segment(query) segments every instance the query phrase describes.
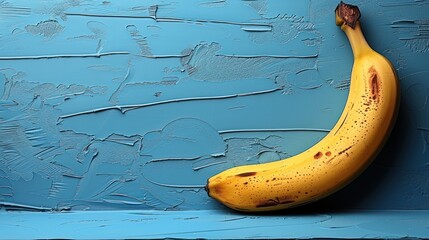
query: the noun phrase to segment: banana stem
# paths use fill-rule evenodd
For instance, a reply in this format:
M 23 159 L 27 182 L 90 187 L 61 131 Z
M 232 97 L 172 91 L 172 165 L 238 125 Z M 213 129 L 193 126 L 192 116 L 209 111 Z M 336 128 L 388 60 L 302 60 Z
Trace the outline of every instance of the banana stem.
M 336 24 L 341 27 L 341 28 L 346 34 L 349 40 L 355 59 L 360 57 L 364 53 L 372 50 L 365 38 L 361 29 L 360 23 L 359 19 L 361 15 L 358 7 L 350 4 L 347 4 L 341 1 L 338 5 L 335 11 L 336 15 Z
M 372 50 L 365 38 L 360 26 L 360 22 L 358 21 L 355 26 L 355 28 L 345 25 L 342 26 L 342 30 L 344 31 L 348 38 L 352 49 L 353 53 L 355 59 L 358 58 L 363 54 L 367 52 Z

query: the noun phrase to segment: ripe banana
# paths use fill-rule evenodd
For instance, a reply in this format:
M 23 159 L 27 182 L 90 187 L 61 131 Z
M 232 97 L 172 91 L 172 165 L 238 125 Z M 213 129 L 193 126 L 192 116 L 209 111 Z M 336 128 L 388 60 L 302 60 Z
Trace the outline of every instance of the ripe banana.
M 387 59 L 372 49 L 368 44 L 361 30 L 360 21 L 360 12 L 358 7 L 340 2 L 335 11 L 336 23 L 345 33 L 349 40 L 354 56 L 354 62 L 351 77 L 349 95 L 343 112 L 333 129 L 319 142 L 307 150 L 290 158 L 268 163 L 235 167 L 224 171 L 208 179 L 207 184 L 205 188 L 209 195 L 232 209 L 249 212 L 258 211 L 269 211 L 294 207 L 316 201 L 333 193 L 345 186 L 359 175 L 372 161 L 385 143 L 395 121 L 399 104 L 399 83 L 393 66 Z

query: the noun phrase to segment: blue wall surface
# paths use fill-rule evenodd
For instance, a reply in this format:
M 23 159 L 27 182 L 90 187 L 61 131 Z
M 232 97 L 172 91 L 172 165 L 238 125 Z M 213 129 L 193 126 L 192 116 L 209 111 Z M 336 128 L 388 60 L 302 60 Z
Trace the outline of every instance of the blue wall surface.
M 334 10 L 339 1 L 212 0 L 152 1 L 53 0 L 49 1 L 6 0 L 0 2 L 0 204 L 5 209 L 41 210 L 108 210 L 133 209 L 156 210 L 204 210 L 217 209 L 221 206 L 208 197 L 203 188 L 207 178 L 220 171 L 234 166 L 278 160 L 299 153 L 318 141 L 332 128 L 342 111 L 347 97 L 352 63 L 352 54 L 345 34 L 334 24 Z M 395 209 L 429 209 L 429 1 L 396 0 L 374 1 L 363 0 L 351 2 L 360 6 L 364 31 L 371 46 L 391 60 L 398 72 L 402 89 L 401 107 L 397 124 L 387 145 L 369 169 L 346 189 L 314 206 L 322 208 Z

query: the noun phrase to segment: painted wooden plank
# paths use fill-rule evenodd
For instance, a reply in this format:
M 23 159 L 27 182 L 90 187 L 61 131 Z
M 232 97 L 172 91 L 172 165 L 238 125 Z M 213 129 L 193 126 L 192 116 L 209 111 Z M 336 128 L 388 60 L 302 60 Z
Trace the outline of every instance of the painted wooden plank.
M 419 238 L 427 238 L 429 234 L 429 211 L 349 211 L 306 213 L 285 213 L 273 215 L 248 215 L 216 210 L 202 210 L 200 211 L 95 211 L 60 213 L 47 212 L 43 213 L 33 212 L 0 212 L 0 239 L 159 239 L 171 238 L 188 239 L 242 239 L 246 238 L 255 239 L 349 238 L 382 238 L 386 239 Z

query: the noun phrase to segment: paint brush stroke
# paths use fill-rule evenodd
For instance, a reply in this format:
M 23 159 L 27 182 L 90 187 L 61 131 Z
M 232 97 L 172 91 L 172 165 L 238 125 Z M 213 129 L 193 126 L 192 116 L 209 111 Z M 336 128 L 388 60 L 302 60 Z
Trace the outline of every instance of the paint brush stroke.
M 307 66 L 309 67 L 313 65 L 317 55 L 235 55 L 223 55 L 217 53 L 222 49 L 219 43 L 213 43 L 207 44 L 203 43 L 198 45 L 192 50 L 190 56 L 181 58 L 181 63 L 186 69 L 190 77 L 193 79 L 201 81 L 218 82 L 235 80 L 250 79 L 254 78 L 279 75 L 297 71 L 303 67 Z
M 429 19 L 416 19 L 414 20 L 400 20 L 392 22 L 391 26 L 399 36 L 399 40 L 404 41 L 405 46 L 415 52 L 421 53 L 425 53 L 429 52 Z

